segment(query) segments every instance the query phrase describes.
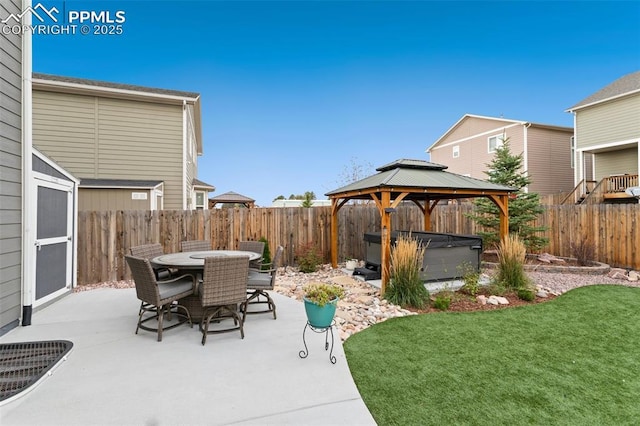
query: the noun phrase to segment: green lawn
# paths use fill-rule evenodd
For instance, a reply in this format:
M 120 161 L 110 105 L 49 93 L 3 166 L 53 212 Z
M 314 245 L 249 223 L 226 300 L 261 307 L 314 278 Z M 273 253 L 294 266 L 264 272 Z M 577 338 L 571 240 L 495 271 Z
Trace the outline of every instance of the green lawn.
M 379 425 L 503 425 L 526 424 L 557 425 L 640 425 L 640 288 L 600 285 L 575 289 L 549 302 L 517 308 L 471 313 L 444 312 L 391 319 L 353 335 L 343 345 L 352 374 L 364 401 Z

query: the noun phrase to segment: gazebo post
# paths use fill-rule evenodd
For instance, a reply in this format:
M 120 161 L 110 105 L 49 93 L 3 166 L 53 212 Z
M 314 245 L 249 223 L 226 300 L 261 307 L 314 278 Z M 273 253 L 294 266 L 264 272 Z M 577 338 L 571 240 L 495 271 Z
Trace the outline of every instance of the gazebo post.
M 331 233 L 331 244 L 330 248 L 331 254 L 331 263 L 333 268 L 337 268 L 338 260 L 338 210 L 339 210 L 337 198 L 331 198 L 331 223 L 330 227 Z
M 509 232 L 509 227 L 508 204 L 508 195 L 503 195 L 499 197 L 502 203 L 503 207 L 500 208 L 500 217 L 499 215 L 500 223 L 500 237 L 501 241 L 505 241 L 508 236 Z
M 381 251 L 381 296 L 383 296 L 386 290 L 386 286 L 389 279 L 389 269 L 391 238 L 391 213 L 387 210 L 390 206 L 390 193 L 387 191 L 382 192 L 381 209 Z
M 506 239 L 509 233 L 509 223 L 508 208 L 508 204 L 509 194 L 505 195 L 491 195 L 487 197 L 498 207 L 499 211 L 499 217 L 500 227 L 499 225 L 500 240 L 503 241 Z

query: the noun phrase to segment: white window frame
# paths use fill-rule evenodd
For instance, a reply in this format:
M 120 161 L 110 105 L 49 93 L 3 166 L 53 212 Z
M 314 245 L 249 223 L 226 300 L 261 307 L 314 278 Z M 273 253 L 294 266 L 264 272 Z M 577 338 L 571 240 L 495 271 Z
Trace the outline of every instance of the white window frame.
M 488 144 L 488 153 L 495 153 L 497 148 L 504 145 L 504 136 L 505 135 L 501 134 L 499 135 L 495 135 L 487 138 Z M 492 149 L 492 140 L 495 140 L 495 144 Z
M 207 204 L 208 200 L 207 199 L 206 192 L 201 190 L 195 190 L 194 193 L 194 209 L 198 210 L 199 209 L 205 210 L 209 207 L 205 204 Z M 198 194 L 202 194 L 203 202 L 202 206 L 198 204 Z
M 570 141 L 570 154 L 571 152 L 570 158 L 571 156 L 570 162 L 571 168 L 574 169 L 575 167 L 575 159 L 576 151 L 575 140 L 575 136 L 571 136 Z
M 453 158 L 459 158 L 460 156 L 460 149 L 459 145 L 456 145 L 452 147 L 452 152 Z

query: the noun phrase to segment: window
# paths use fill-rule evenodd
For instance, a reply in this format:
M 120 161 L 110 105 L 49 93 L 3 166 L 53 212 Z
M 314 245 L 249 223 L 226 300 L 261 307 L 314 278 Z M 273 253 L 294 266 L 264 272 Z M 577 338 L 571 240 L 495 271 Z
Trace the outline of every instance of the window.
M 571 156 L 570 160 L 571 168 L 573 169 L 575 166 L 575 136 L 571 136 L 570 141 L 570 150 Z
M 459 145 L 455 145 L 454 147 L 453 145 L 453 158 L 458 158 L 460 155 L 459 149 Z
M 504 136 L 502 135 L 496 135 L 498 136 L 493 136 L 488 138 L 488 152 L 491 153 L 495 152 L 497 148 L 503 145 L 504 140 Z
M 198 209 L 205 209 L 205 193 L 202 191 L 196 191 L 195 196 L 195 208 Z

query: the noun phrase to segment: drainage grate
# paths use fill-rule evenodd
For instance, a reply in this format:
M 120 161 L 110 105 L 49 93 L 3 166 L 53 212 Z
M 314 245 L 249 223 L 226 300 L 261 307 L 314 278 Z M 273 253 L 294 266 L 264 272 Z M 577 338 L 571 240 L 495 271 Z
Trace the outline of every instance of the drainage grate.
M 69 341 L 58 340 L 56 341 L 44 341 L 0 344 L 0 401 L 3 401 L 21 392 L 34 384 L 62 359 L 71 350 L 73 343 Z

